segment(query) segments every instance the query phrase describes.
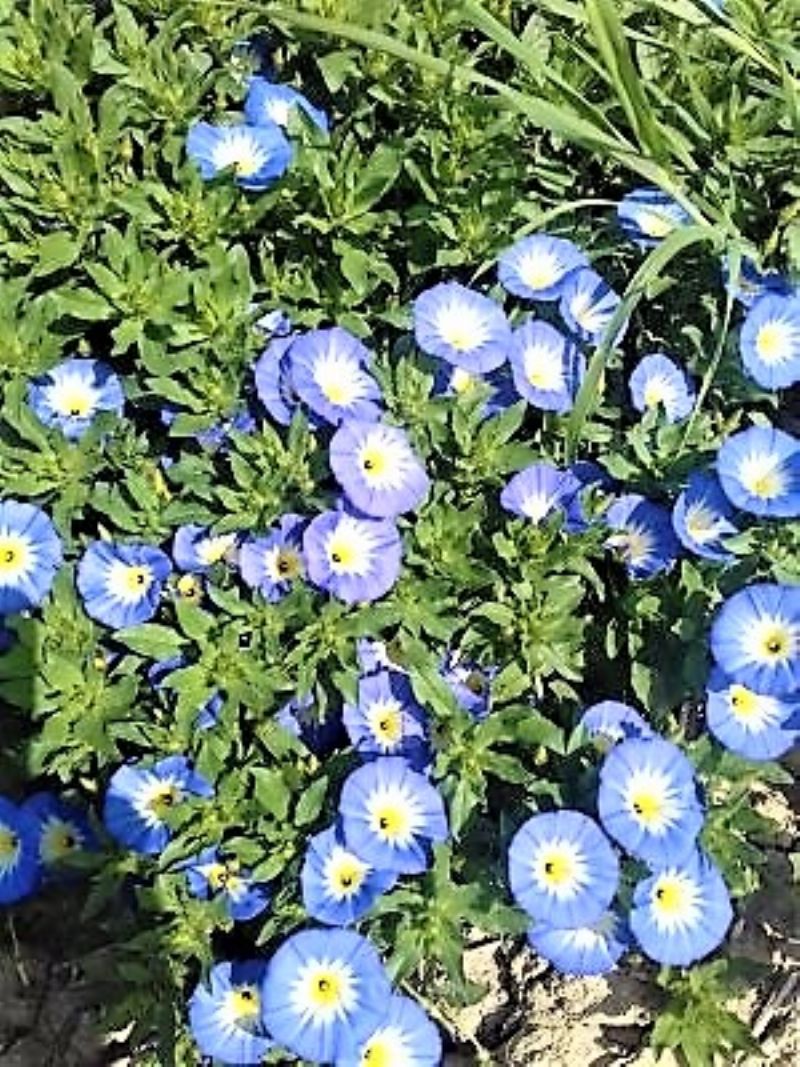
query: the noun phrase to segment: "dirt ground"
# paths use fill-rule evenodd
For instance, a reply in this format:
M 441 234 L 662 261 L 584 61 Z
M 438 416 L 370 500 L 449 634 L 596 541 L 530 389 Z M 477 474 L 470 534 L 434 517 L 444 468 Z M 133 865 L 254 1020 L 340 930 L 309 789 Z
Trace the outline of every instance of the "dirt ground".
M 465 957 L 468 977 L 489 990 L 481 1001 L 442 1020 L 452 1035 L 455 1051 L 447 1052 L 445 1067 L 622 1067 L 677 1067 L 677 1061 L 668 1054 L 657 1060 L 648 1046 L 648 1036 L 659 1005 L 653 970 L 643 963 L 627 963 L 619 972 L 603 978 L 565 980 L 523 944 L 486 940 L 470 946 Z M 30 903 L 14 920 L 0 912 L 0 1067 L 136 1067 L 138 1058 L 125 1047 L 123 1035 L 102 1039 L 98 1027 L 98 1007 L 114 994 L 107 982 L 113 971 L 108 950 L 88 945 L 73 922 L 79 907 L 66 890 Z M 800 901 L 789 858 L 797 839 L 795 814 L 787 804 L 778 820 L 787 830 L 786 839 L 769 854 L 762 887 L 736 922 L 729 945 L 730 955 L 759 966 L 760 977 L 730 1006 L 751 1028 L 762 1050 L 762 1056 L 727 1059 L 733 1067 L 797 1067 L 800 1063 Z

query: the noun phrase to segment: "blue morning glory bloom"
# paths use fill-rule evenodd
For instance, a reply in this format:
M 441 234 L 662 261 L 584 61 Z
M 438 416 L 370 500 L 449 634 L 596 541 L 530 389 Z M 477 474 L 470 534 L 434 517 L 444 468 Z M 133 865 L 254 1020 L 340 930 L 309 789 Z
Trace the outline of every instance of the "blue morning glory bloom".
M 51 521 L 44 511 L 34 505 L 9 499 L 0 502 L 0 617 L 31 609 L 40 604 L 50 591 L 55 575 L 62 561 L 62 549 L 61 542 Z
M 656 246 L 667 236 L 679 227 L 690 224 L 691 219 L 685 209 L 668 194 L 655 186 L 637 188 L 624 196 L 617 206 L 617 219 L 624 233 L 643 248 Z
M 518 905 L 533 918 L 556 927 L 581 927 L 594 923 L 605 913 L 617 890 L 619 879 L 619 860 L 607 837 L 592 819 L 577 811 L 560 810 L 555 812 L 535 815 L 526 821 L 514 835 L 509 848 L 509 878 L 511 891 Z
M 97 847 L 97 841 L 85 811 L 80 807 L 48 792 L 40 792 L 29 797 L 21 807 L 37 820 L 37 835 L 39 859 L 43 869 L 48 875 L 58 877 L 70 872 L 69 866 L 65 866 L 64 861 L 81 852 L 94 851 Z
M 567 277 L 562 288 L 559 306 L 560 313 L 568 326 L 578 338 L 595 345 L 601 342 L 621 300 L 601 275 L 589 268 L 581 268 Z M 613 343 L 618 344 L 626 328 L 626 323 L 622 323 Z
M 289 352 L 295 340 L 295 336 L 275 336 L 270 341 L 254 365 L 254 377 L 257 396 L 272 419 L 281 425 L 289 426 L 301 402 L 292 386 L 291 370 Z
M 733 917 L 729 894 L 719 871 L 707 857 L 693 850 L 687 857 L 670 859 L 665 865 L 638 884 L 635 890 L 630 918 L 631 929 L 643 952 L 651 959 L 665 965 L 688 966 L 708 955 L 722 943 Z
M 724 548 L 724 538 L 738 534 L 737 528 L 729 521 L 734 512 L 733 507 L 723 491 L 716 474 L 710 472 L 696 471 L 690 475 L 686 489 L 679 495 L 673 508 L 672 519 L 674 530 L 684 547 L 701 557 L 721 562 L 732 560 L 732 554 Z
M 550 962 L 560 973 L 571 976 L 593 976 L 605 974 L 612 970 L 630 946 L 630 934 L 624 922 L 615 912 L 611 911 L 601 916 L 594 924 L 570 928 L 552 926 L 542 922 L 536 922 L 528 929 L 528 942 L 539 955 Z
M 800 587 L 768 583 L 756 583 L 736 592 L 723 603 L 712 623 L 710 642 L 715 661 L 732 680 L 758 692 L 771 695 L 787 695 L 800 689 Z
M 343 508 L 318 515 L 306 529 L 303 540 L 308 576 L 313 584 L 347 603 L 369 602 L 381 598 L 393 587 L 400 573 L 403 548 L 399 532 L 393 520 L 368 518 Z
M 388 671 L 406 674 L 405 669 L 391 659 L 390 651 L 385 642 L 362 638 L 357 640 L 357 655 L 359 667 L 362 676 L 376 673 L 380 671 Z
M 484 668 L 473 662 L 462 659 L 459 651 L 451 650 L 440 667 L 441 674 L 460 706 L 478 721 L 485 719 L 490 712 L 492 701 L 492 683 L 498 672 L 498 668 L 494 666 Z
M 336 1060 L 335 1067 L 410 1067 L 439 1067 L 442 1061 L 442 1041 L 438 1030 L 418 1004 L 408 997 L 393 995 L 388 1004 L 388 1011 L 382 1023 L 367 1040 Z
M 501 494 L 500 503 L 507 511 L 538 524 L 557 510 L 565 512 L 581 487 L 580 483 L 569 470 L 561 470 L 547 463 L 536 463 L 513 475 Z
M 213 795 L 213 788 L 204 778 L 193 770 L 188 760 L 182 756 L 172 756 L 148 767 L 133 763 L 119 767 L 110 778 L 105 798 L 103 816 L 106 828 L 117 841 L 132 851 L 143 854 L 157 854 L 164 850 L 173 833 L 164 818 L 165 813 L 184 800 L 187 794 L 208 798 Z
M 632 372 L 629 383 L 633 407 L 640 412 L 645 412 L 651 409 L 661 407 L 668 423 L 676 422 L 685 418 L 691 413 L 695 396 L 694 391 L 685 372 L 663 353 L 655 353 L 642 358 Z
M 627 494 L 617 498 L 604 514 L 604 521 L 614 532 L 606 541 L 607 546 L 619 552 L 630 575 L 635 578 L 647 578 L 672 566 L 680 552 L 680 544 L 673 530 L 670 512 L 665 508 L 637 494 Z
M 601 769 L 597 802 L 600 819 L 606 831 L 627 851 L 654 867 L 682 861 L 693 848 L 704 819 L 703 808 L 699 799 L 692 765 L 677 746 L 661 738 L 646 739 L 631 739 L 620 742 L 608 752 Z
M 629 738 L 649 738 L 653 736 L 653 731 L 643 717 L 631 706 L 618 701 L 606 700 L 587 707 L 582 714 L 579 722 L 591 737 L 599 737 L 613 744 Z
M 276 717 L 277 722 L 299 740 L 318 757 L 323 757 L 335 750 L 344 739 L 344 732 L 339 710 L 327 706 L 323 713 L 316 705 L 314 697 L 309 693 L 302 697 L 296 697 L 287 702 L 279 711 Z
M 302 402 L 315 414 L 333 425 L 337 425 L 345 418 L 375 421 L 380 418 L 380 388 L 368 371 L 370 353 L 356 337 L 341 327 L 312 330 L 295 338 L 289 351 L 290 374 L 292 387 Z
M 289 85 L 277 84 L 264 77 L 255 76 L 250 81 L 247 95 L 244 104 L 244 114 L 247 122 L 253 125 L 272 124 L 285 128 L 289 126 L 292 115 L 300 110 L 323 132 L 328 132 L 329 122 L 325 112 L 311 104 L 303 94 Z
M 385 1019 L 391 993 L 390 983 L 376 950 L 366 938 L 346 929 L 314 929 L 295 933 L 280 946 L 269 962 L 264 987 L 264 1019 L 270 1033 L 278 1043 L 297 1057 L 317 1063 L 334 1063 L 353 1045 L 365 1041 Z
M 770 294 L 787 295 L 792 292 L 792 286 L 786 277 L 773 270 L 761 272 L 754 261 L 746 256 L 741 259 L 738 284 L 733 287 L 728 260 L 723 262 L 723 277 L 726 291 L 730 292 L 744 307 L 749 308 L 764 295 Z
M 352 505 L 365 515 L 377 518 L 391 518 L 418 508 L 429 491 L 430 482 L 422 463 L 414 451 L 405 430 L 381 422 L 346 419 L 337 430 L 330 443 L 329 461 L 333 473 Z
M 771 427 L 752 426 L 726 439 L 718 451 L 716 466 L 722 487 L 729 500 L 740 509 L 759 516 L 774 518 L 790 518 L 800 516 L 800 440 L 787 433 Z
M 73 358 L 63 362 L 31 382 L 28 389 L 28 401 L 35 414 L 46 425 L 60 429 L 68 439 L 73 440 L 81 437 L 90 426 L 96 414 L 106 411 L 121 415 L 124 404 L 124 396 L 119 378 L 108 365 L 93 359 Z
M 426 714 L 415 699 L 408 679 L 405 675 L 392 671 L 384 670 L 362 677 L 358 682 L 358 704 L 344 704 L 343 721 L 352 744 L 361 756 L 369 758 L 390 755 L 404 757 L 414 769 L 421 770 L 433 759 L 428 742 Z
M 78 566 L 77 587 L 82 598 L 85 610 L 90 617 L 110 627 L 117 629 L 145 622 L 156 614 L 164 582 L 171 572 L 170 558 L 158 548 L 140 544 L 117 544 L 105 541 L 95 541 L 88 546 Z
M 439 792 L 424 775 L 412 769 L 402 757 L 381 757 L 351 772 L 342 789 L 339 810 L 343 835 L 347 847 L 376 869 L 411 874 L 420 873 L 428 867 L 430 844 L 447 840 L 449 830 L 443 801 Z
M 469 398 L 479 385 L 488 387 L 491 391 L 481 409 L 481 416 L 486 418 L 505 410 L 519 399 L 508 367 L 504 365 L 485 375 L 473 374 L 444 361 L 439 361 L 434 373 L 433 396 L 440 396 Z
M 292 332 L 292 321 L 286 312 L 281 309 L 273 309 L 262 314 L 255 321 L 253 325 L 259 332 L 269 337 L 288 337 Z
M 544 234 L 537 234 L 520 240 L 500 255 L 498 262 L 498 279 L 505 289 L 516 296 L 539 301 L 555 300 L 559 298 L 564 280 L 572 271 L 589 264 L 587 255 L 569 240 Z
M 39 822 L 30 812 L 18 807 L 0 795 L 0 905 L 16 903 L 31 895 L 39 886 L 42 875 L 39 854 Z
M 247 921 L 262 913 L 269 906 L 271 895 L 266 885 L 253 882 L 248 871 L 240 869 L 237 862 L 222 858 L 217 848 L 211 847 L 181 865 L 185 869 L 189 891 L 193 897 L 204 900 L 220 897 L 224 899 L 228 914 L 233 921 Z
M 302 537 L 307 520 L 301 516 L 291 513 L 281 516 L 279 523 L 264 536 L 249 538 L 242 544 L 239 553 L 239 566 L 243 581 L 251 588 L 257 589 L 266 600 L 275 603 L 288 593 L 295 582 L 303 576 L 305 568 L 302 545 Z
M 195 573 L 204 573 L 217 563 L 230 560 L 235 550 L 238 537 L 237 533 L 214 534 L 205 526 L 190 524 L 179 527 L 175 534 L 172 552 L 173 559 L 180 570 Z
M 416 298 L 413 306 L 414 332 L 417 345 L 426 354 L 440 358 L 468 372 L 481 374 L 494 370 L 506 361 L 511 338 L 511 330 L 502 307 L 492 299 L 469 289 L 457 282 L 439 283 Z
M 758 299 L 748 311 L 740 333 L 739 346 L 745 370 L 759 385 L 768 390 L 786 389 L 800 381 L 800 295 L 787 296 L 776 294 L 769 294 Z
M 513 332 L 509 355 L 514 382 L 519 395 L 537 408 L 563 413 L 571 409 L 585 372 L 585 358 L 579 348 L 567 337 L 547 322 L 530 320 Z
M 782 697 L 760 693 L 732 680 L 718 668 L 714 668 L 709 679 L 706 697 L 706 720 L 709 730 L 720 743 L 738 755 L 751 760 L 775 760 L 791 750 L 800 738 L 800 731 L 789 724 L 800 711 L 800 692 Z
M 238 1067 L 260 1064 L 273 1045 L 264 1023 L 262 1003 L 263 997 L 263 984 L 268 964 L 260 959 L 241 962 L 224 962 L 216 964 L 209 973 L 207 981 L 198 983 L 189 1001 L 189 1024 L 192 1035 L 202 1056 L 212 1058 L 217 1062 Z
M 198 122 L 191 127 L 187 136 L 187 154 L 197 165 L 204 180 L 212 180 L 224 171 L 232 168 L 235 182 L 244 189 L 256 191 L 265 189 L 285 172 L 292 159 L 292 148 L 279 126 L 273 123 L 259 126 L 239 125 L 216 126 L 205 122 Z
M 310 838 L 301 875 L 303 905 L 311 918 L 328 925 L 345 926 L 355 922 L 368 912 L 377 898 L 392 888 L 397 880 L 395 873 L 375 869 L 346 847 L 340 829 L 332 827 Z

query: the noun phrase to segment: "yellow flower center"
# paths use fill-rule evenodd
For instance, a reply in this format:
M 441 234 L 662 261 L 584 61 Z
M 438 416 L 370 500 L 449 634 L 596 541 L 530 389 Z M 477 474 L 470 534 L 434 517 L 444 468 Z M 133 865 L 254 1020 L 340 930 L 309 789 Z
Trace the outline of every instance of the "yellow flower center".
M 655 892 L 656 906 L 662 913 L 670 915 L 680 914 L 686 909 L 687 897 L 683 884 L 677 880 L 663 878 Z
M 350 401 L 352 394 L 352 390 L 345 384 L 332 381 L 327 381 L 322 387 L 322 391 L 329 402 L 336 405 L 346 405 Z
M 389 1045 L 379 1037 L 372 1039 L 364 1050 L 362 1057 L 362 1063 L 363 1067 L 393 1067 L 395 1062 L 394 1051 Z
M 736 718 L 744 720 L 751 720 L 760 716 L 760 706 L 759 695 L 743 686 L 737 684 L 730 687 L 729 696 L 733 712 Z
M 213 864 L 207 872 L 207 879 L 211 889 L 215 892 L 226 890 L 230 892 L 235 890 L 240 884 L 241 880 L 238 874 L 238 864 L 234 861 L 229 862 Z
M 562 885 L 572 881 L 574 876 L 574 863 L 572 857 L 562 852 L 555 852 L 545 857 L 543 871 L 545 881 L 552 885 Z
M 251 987 L 242 987 L 233 991 L 231 995 L 231 1003 L 232 1013 L 237 1020 L 250 1019 L 259 1016 L 261 1011 L 260 998 L 258 991 Z
M 675 227 L 675 223 L 673 219 L 657 211 L 648 210 L 641 213 L 638 218 L 638 223 L 641 230 L 648 236 L 655 238 L 662 238 L 668 235 Z
M 781 660 L 787 657 L 791 648 L 791 635 L 785 627 L 777 625 L 765 631 L 761 641 L 761 652 L 765 659 L 772 660 Z
M 62 415 L 78 418 L 86 417 L 92 410 L 92 395 L 76 387 L 63 392 L 58 398 L 58 407 Z
M 558 268 L 551 258 L 542 258 L 536 260 L 528 259 L 521 264 L 520 275 L 524 283 L 533 289 L 545 289 L 553 285 L 558 279 Z
M 663 798 L 653 793 L 642 791 L 636 791 L 631 798 L 631 806 L 636 814 L 646 823 L 658 821 L 662 817 L 664 807 Z
M 388 746 L 396 745 L 402 738 L 402 710 L 395 705 L 379 704 L 370 709 L 370 726 L 377 740 Z
M 350 895 L 358 891 L 364 881 L 366 868 L 362 863 L 355 858 L 348 858 L 340 861 L 333 875 L 333 880 L 336 887 L 343 895 Z
M 294 551 L 287 548 L 283 548 L 279 550 L 275 566 L 282 579 L 289 580 L 297 578 L 302 572 L 302 566 L 300 556 Z
M 167 810 L 173 807 L 180 799 L 180 791 L 177 786 L 172 783 L 165 783 L 153 791 L 153 792 L 147 803 L 149 808 L 155 813 L 160 816 Z
M 17 835 L 9 829 L 0 827 L 0 861 L 12 859 L 15 856 L 19 847 L 19 839 Z
M 144 596 L 151 583 L 152 579 L 149 568 L 142 566 L 128 566 L 125 571 L 123 582 L 125 589 L 130 593 L 136 593 Z
M 18 571 L 25 567 L 28 556 L 28 550 L 21 538 L 13 535 L 0 537 L 0 575 L 4 572 Z
M 315 978 L 310 988 L 311 999 L 317 1007 L 331 1007 L 338 1004 L 343 992 L 341 980 L 337 973 L 332 970 L 321 971 Z
M 379 477 L 385 474 L 388 465 L 386 452 L 376 447 L 369 447 L 363 451 L 362 462 L 364 470 L 371 475 Z
M 375 819 L 381 836 L 389 840 L 408 837 L 411 823 L 408 812 L 398 805 L 386 803 L 375 810 Z
M 785 322 L 770 322 L 763 325 L 758 332 L 755 342 L 755 347 L 758 355 L 766 364 L 773 364 L 783 362 L 791 352 L 791 330 Z
M 191 600 L 199 597 L 201 590 L 201 584 L 198 578 L 191 574 L 184 574 L 177 580 L 177 591 L 182 598 Z
M 668 398 L 666 384 L 662 378 L 658 377 L 653 377 L 647 383 L 644 390 L 643 398 L 645 406 L 649 408 L 656 407 L 658 404 L 666 402 Z
M 474 377 L 461 368 L 456 368 L 451 375 L 450 386 L 457 395 L 462 395 L 470 391 L 474 387 L 475 381 Z
M 340 565 L 345 568 L 349 568 L 356 562 L 356 552 L 354 546 L 344 538 L 336 537 L 332 541 L 330 547 L 330 555 L 332 562 Z
M 257 154 L 244 153 L 234 164 L 234 169 L 236 174 L 240 176 L 247 177 L 258 171 L 261 161 Z

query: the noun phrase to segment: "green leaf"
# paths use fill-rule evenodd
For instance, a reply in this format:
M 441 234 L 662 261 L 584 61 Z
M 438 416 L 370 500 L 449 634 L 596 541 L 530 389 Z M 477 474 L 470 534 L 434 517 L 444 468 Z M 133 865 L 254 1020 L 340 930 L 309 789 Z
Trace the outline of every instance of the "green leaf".
M 326 798 L 328 787 L 328 780 L 327 776 L 322 777 L 312 782 L 300 799 L 295 810 L 294 825 L 298 827 L 306 826 L 315 820 L 319 814 Z
M 149 623 L 121 629 L 114 632 L 114 639 L 140 655 L 160 660 L 166 659 L 179 655 L 184 646 L 184 639 L 175 631 L 163 625 Z

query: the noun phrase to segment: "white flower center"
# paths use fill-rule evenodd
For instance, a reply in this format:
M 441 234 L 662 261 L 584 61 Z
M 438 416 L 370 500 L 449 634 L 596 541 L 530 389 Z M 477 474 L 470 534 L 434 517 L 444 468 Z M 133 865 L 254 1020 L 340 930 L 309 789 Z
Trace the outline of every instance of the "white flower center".
M 630 775 L 625 784 L 623 797 L 628 813 L 646 832 L 659 836 L 664 834 L 678 821 L 681 811 L 678 794 L 668 775 L 656 768 L 644 767 L 636 770 Z
M 299 971 L 292 984 L 289 994 L 292 1008 L 303 1024 L 315 1027 L 327 1026 L 336 1021 L 343 1021 L 359 1004 L 358 988 L 361 980 L 346 961 L 334 958 L 321 958 L 308 960 Z
M 590 882 L 587 859 L 575 843 L 569 840 L 556 838 L 539 846 L 533 857 L 532 866 L 533 878 L 539 889 L 562 900 L 572 898 Z

